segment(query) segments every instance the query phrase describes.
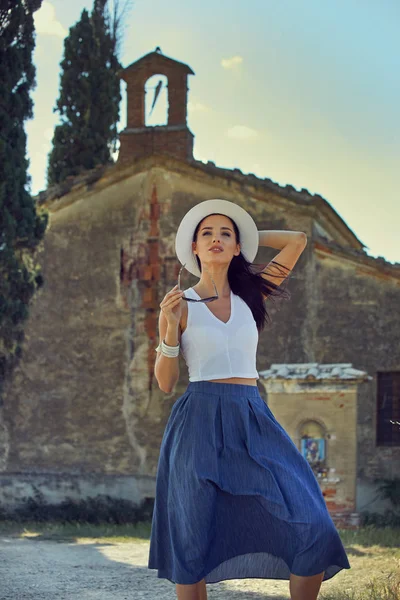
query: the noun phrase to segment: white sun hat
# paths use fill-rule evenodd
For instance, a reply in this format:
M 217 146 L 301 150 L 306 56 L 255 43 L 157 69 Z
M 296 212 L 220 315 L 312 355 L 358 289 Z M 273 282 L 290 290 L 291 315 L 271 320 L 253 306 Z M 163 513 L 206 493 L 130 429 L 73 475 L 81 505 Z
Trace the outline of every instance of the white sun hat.
M 215 213 L 222 214 L 234 220 L 240 232 L 240 237 L 241 251 L 247 261 L 252 263 L 256 256 L 259 244 L 259 236 L 257 226 L 250 214 L 241 207 L 234 203 L 223 199 L 211 199 L 199 203 L 190 209 L 182 219 L 177 231 L 175 243 L 176 254 L 181 264 L 186 264 L 185 268 L 194 275 L 201 277 L 201 273 L 198 267 L 196 256 L 193 252 L 192 247 L 192 241 L 194 232 L 199 222 L 209 215 Z

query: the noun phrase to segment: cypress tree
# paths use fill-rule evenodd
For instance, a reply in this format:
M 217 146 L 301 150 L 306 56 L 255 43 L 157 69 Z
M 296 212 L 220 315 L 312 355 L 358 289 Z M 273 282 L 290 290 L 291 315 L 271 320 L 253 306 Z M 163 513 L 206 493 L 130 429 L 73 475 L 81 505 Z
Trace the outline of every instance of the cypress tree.
M 115 150 L 117 139 L 117 123 L 119 119 L 120 89 L 120 82 L 117 72 L 121 67 L 116 54 L 116 40 L 109 23 L 106 12 L 107 0 L 95 0 L 91 16 L 86 9 L 82 11 L 80 20 L 71 28 L 64 42 L 64 57 L 60 64 L 61 68 L 60 94 L 55 109 L 60 114 L 62 121 L 55 129 L 53 140 L 53 148 L 49 156 L 47 177 L 49 185 L 62 182 L 69 176 L 77 175 L 82 171 L 113 162 L 111 153 Z
M 32 62 L 32 54 L 35 44 L 33 13 L 40 8 L 42 0 L 2 0 L 0 7 L 0 225 L 0 394 L 4 380 L 20 358 L 22 350 L 21 344 L 24 338 L 23 325 L 28 315 L 28 305 L 35 291 L 43 282 L 39 267 L 35 262 L 34 251 L 44 236 L 48 221 L 48 211 L 37 211 L 35 202 L 28 191 L 30 180 L 27 171 L 29 163 L 26 157 L 26 136 L 23 123 L 33 116 L 33 104 L 29 94 L 35 85 L 35 68 Z

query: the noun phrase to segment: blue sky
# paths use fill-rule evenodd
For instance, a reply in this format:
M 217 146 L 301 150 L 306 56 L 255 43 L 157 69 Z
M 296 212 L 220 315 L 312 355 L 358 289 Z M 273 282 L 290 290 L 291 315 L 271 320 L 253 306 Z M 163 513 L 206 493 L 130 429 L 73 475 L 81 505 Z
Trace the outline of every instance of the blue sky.
M 266 177 L 282 185 L 291 184 L 298 190 L 305 188 L 324 197 L 365 245 L 368 255 L 385 257 L 389 262 L 400 262 L 400 197 L 397 180 L 400 162 L 400 3 L 396 0 L 339 0 L 329 3 L 318 0 L 204 0 L 200 3 L 186 0 L 135 0 L 127 16 L 120 60 L 125 67 L 159 46 L 164 54 L 190 65 L 196 75 L 189 77 L 188 126 L 195 135 L 194 154 L 196 159 Z M 46 164 L 54 128 L 60 117 L 53 111 L 59 92 L 59 64 L 62 58 L 64 37 L 79 18 L 83 8 L 92 9 L 93 0 L 44 0 L 41 9 L 34 15 L 37 32 L 34 59 L 37 70 L 37 86 L 33 94 L 34 118 L 26 124 L 33 194 L 46 188 Z M 165 98 L 161 95 L 149 124 L 163 123 Z M 126 125 L 126 100 L 123 86 L 119 131 Z M 158 77 L 148 82 L 149 88 L 157 82 Z

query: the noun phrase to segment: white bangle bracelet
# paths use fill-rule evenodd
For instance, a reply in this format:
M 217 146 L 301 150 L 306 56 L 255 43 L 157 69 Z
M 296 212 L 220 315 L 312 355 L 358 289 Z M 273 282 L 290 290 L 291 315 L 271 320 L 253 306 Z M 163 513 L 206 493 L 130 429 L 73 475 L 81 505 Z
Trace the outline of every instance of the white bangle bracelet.
M 159 351 L 161 345 L 161 350 L 162 354 L 168 357 L 179 357 L 180 345 L 179 343 L 177 346 L 169 346 L 165 344 L 164 340 L 163 339 L 161 343 L 156 349 L 156 351 Z

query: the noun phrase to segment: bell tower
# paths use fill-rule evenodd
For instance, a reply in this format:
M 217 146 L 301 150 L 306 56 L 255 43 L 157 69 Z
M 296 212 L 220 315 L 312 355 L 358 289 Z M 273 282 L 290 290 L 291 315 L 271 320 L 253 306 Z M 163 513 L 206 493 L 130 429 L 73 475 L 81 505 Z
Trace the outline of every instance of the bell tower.
M 194 137 L 187 125 L 187 94 L 188 90 L 187 81 L 188 75 L 194 75 L 192 69 L 187 65 L 167 57 L 162 54 L 161 50 L 158 46 L 155 51 L 149 53 L 127 67 L 120 73 L 120 77 L 127 83 L 127 126 L 120 134 L 120 144 L 118 164 L 126 164 L 137 158 L 155 153 L 162 153 L 189 161 L 193 160 L 193 143 Z M 148 79 L 154 75 L 164 75 L 168 81 L 167 89 L 168 93 L 168 119 L 166 125 L 146 126 L 145 115 L 145 85 Z

